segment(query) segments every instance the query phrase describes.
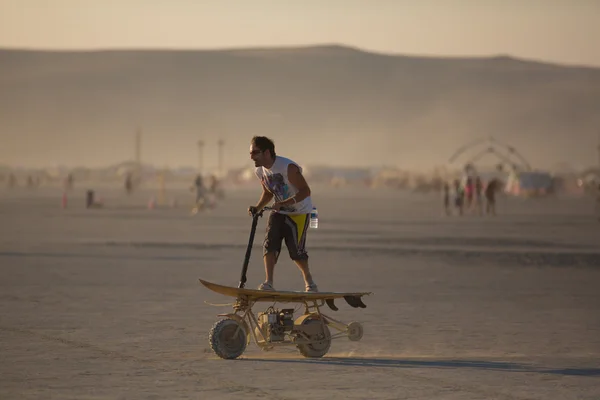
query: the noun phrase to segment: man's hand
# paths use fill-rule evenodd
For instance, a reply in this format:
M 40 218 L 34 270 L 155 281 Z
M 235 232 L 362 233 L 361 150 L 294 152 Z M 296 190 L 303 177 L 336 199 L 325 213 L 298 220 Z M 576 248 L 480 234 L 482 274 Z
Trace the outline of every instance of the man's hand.
M 250 216 L 254 216 L 258 211 L 258 208 L 255 206 L 250 206 L 248 209 L 248 213 Z
M 273 210 L 277 212 L 280 211 L 280 210 L 283 205 L 281 202 L 276 202 L 271 206 L 272 210 Z

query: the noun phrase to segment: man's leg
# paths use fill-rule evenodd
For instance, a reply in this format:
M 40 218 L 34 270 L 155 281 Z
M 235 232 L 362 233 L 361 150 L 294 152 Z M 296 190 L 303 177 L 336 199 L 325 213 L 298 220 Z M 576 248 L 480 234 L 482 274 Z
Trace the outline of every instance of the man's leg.
M 308 259 L 303 259 L 301 260 L 294 260 L 295 264 L 297 265 L 301 272 L 303 276 L 306 286 L 314 285 L 314 282 L 312 276 L 310 272 L 308 263 Z
M 283 237 L 282 224 L 284 221 L 284 216 L 277 213 L 271 213 L 267 222 L 267 228 L 264 242 L 263 243 L 263 257 L 265 268 L 265 272 L 266 278 L 265 283 L 268 283 L 272 290 L 274 278 L 274 270 L 281 248 Z
M 306 288 L 305 290 L 316 291 L 317 289 L 309 269 L 308 260 L 308 256 L 305 247 L 310 218 L 309 214 L 305 214 L 301 215 L 287 216 L 286 229 L 284 237 L 289 253 L 290 257 L 298 267 L 302 273 Z
M 266 282 L 267 282 L 272 285 L 273 285 L 274 272 L 274 268 L 277 262 L 277 253 L 273 252 L 268 252 L 268 253 L 264 255 L 264 261 L 266 277 Z

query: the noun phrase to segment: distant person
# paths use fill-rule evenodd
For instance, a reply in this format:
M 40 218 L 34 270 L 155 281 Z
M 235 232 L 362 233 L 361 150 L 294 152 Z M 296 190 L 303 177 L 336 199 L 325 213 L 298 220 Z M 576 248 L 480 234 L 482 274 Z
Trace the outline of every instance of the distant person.
M 193 213 L 196 213 L 204 208 L 206 204 L 206 188 L 205 188 L 202 176 L 198 174 L 194 181 L 193 185 L 191 188 L 191 190 L 195 191 L 195 201 L 194 206 L 192 210 Z
M 460 180 L 456 179 L 454 181 L 454 205 L 457 210 L 458 214 L 462 216 L 463 215 L 464 197 L 464 191 L 462 186 Z
M 467 209 L 471 209 L 472 208 L 474 192 L 474 184 L 473 179 L 470 175 L 466 178 L 464 190 L 465 190 L 466 203 L 466 207 Z
M 481 215 L 483 212 L 483 203 L 482 205 L 483 199 L 482 200 L 483 190 L 483 184 L 481 179 L 478 175 L 475 179 L 474 189 L 475 191 L 475 205 L 477 209 L 477 212 Z
M 495 197 L 499 187 L 499 182 L 495 177 L 488 182 L 484 192 L 486 200 L 486 214 L 491 215 L 496 215 L 496 210 L 495 206 L 496 204 L 496 199 Z
M 101 199 L 97 201 L 95 199 L 95 194 L 94 190 L 88 190 L 86 193 L 86 208 L 102 208 L 103 206 L 103 200 Z
M 132 193 L 133 189 L 133 180 L 132 173 L 130 172 L 128 173 L 127 173 L 125 181 L 125 189 L 127 194 L 129 195 Z
M 221 199 L 224 197 L 221 189 L 219 180 L 215 174 L 211 174 L 210 178 L 209 176 L 207 191 L 208 196 L 207 204 L 212 208 L 216 207 L 217 199 Z
M 450 186 L 448 182 L 444 182 L 442 187 L 443 199 L 443 204 L 446 216 L 451 214 L 450 203 Z

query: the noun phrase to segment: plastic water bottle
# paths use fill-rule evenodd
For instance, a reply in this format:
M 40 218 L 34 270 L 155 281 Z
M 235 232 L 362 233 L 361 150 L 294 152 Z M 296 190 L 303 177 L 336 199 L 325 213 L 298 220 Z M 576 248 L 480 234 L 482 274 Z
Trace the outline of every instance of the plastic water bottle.
M 310 222 L 309 227 L 312 228 L 318 228 L 318 211 L 316 207 L 313 207 L 313 208 L 310 214 Z

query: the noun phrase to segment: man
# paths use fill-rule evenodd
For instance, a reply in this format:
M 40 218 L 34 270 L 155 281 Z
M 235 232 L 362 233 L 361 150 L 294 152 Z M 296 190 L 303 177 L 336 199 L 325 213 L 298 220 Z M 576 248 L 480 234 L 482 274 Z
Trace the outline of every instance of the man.
M 205 187 L 203 182 L 203 178 L 201 174 L 198 174 L 193 183 L 190 189 L 191 190 L 195 191 L 195 201 L 194 206 L 192 209 L 192 213 L 196 213 L 204 209 L 205 203 L 206 201 L 205 196 L 206 192 Z
M 444 181 L 442 188 L 443 194 L 443 203 L 446 215 L 450 215 L 451 214 L 450 203 L 450 186 L 448 182 Z
M 455 179 L 454 182 L 454 204 L 458 212 L 458 215 L 462 216 L 463 214 L 464 202 L 464 189 L 459 179 Z
M 483 187 L 483 183 L 480 177 L 476 175 L 474 187 L 475 189 L 475 197 L 476 203 L 477 211 L 481 216 L 483 213 L 482 199 Z
M 495 203 L 496 204 L 495 196 L 497 191 L 499 187 L 499 182 L 496 178 L 492 178 L 488 183 L 485 189 L 484 194 L 486 198 L 486 214 L 490 215 L 496 215 Z
M 129 195 L 132 193 L 133 189 L 133 180 L 132 173 L 130 172 L 128 172 L 126 176 L 125 183 L 125 188 L 128 195 Z
M 308 267 L 308 255 L 305 248 L 306 238 L 310 220 L 310 213 L 312 209 L 311 191 L 298 164 L 287 158 L 276 155 L 273 141 L 266 137 L 256 136 L 251 139 L 250 156 L 256 167 L 255 173 L 262 184 L 262 194 L 256 206 L 249 207 L 248 211 L 250 215 L 260 211 L 274 198 L 275 202 L 272 206 L 273 210 L 269 215 L 264 243 L 264 260 L 266 279 L 259 287 L 260 290 L 275 290 L 273 286 L 273 278 L 274 268 L 279 256 L 284 239 L 290 256 L 302 273 L 305 283 L 305 291 L 310 292 L 318 292 L 317 286 L 314 282 Z

